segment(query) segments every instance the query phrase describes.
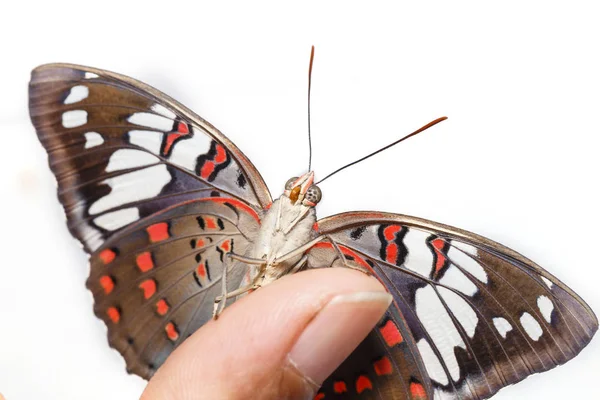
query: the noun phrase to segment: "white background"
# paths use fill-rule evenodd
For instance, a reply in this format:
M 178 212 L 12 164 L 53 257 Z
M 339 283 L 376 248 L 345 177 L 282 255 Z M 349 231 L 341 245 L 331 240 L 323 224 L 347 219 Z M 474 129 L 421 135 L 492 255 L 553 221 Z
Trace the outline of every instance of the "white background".
M 106 344 L 104 325 L 93 316 L 91 297 L 83 284 L 87 276 L 86 257 L 69 235 L 55 193 L 55 182 L 46 165 L 46 156 L 28 120 L 26 93 L 30 70 L 38 64 L 58 61 L 85 64 L 120 72 L 144 81 L 170 94 L 214 124 L 238 145 L 258 167 L 273 193 L 278 195 L 285 181 L 306 169 L 306 76 L 310 44 L 317 46 L 313 80 L 314 169 L 320 176 L 417 128 L 435 118 L 447 114 L 449 120 L 411 140 L 324 183 L 320 216 L 356 209 L 375 209 L 419 216 L 477 232 L 524 253 L 564 281 L 600 313 L 600 263 L 597 228 L 600 221 L 598 184 L 600 137 L 600 75 L 598 10 L 593 2 L 460 1 L 401 5 L 395 3 L 302 2 L 298 5 L 223 2 L 217 7 L 198 1 L 188 2 L 52 1 L 37 4 L 14 3 L 2 12 L 0 48 L 3 60 L 0 78 L 0 119 L 2 143 L 0 201 L 0 391 L 9 399 L 135 399 L 145 387 L 142 379 L 126 375 L 122 358 Z M 501 391 L 495 399 L 538 399 L 591 398 L 598 395 L 600 343 L 597 338 L 571 363 Z

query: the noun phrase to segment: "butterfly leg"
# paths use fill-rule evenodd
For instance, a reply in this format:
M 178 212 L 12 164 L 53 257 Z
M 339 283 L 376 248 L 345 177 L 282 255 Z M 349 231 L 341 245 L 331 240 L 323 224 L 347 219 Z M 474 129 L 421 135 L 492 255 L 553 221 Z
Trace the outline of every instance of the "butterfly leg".
M 213 319 L 217 319 L 224 309 L 225 304 L 227 299 L 241 295 L 253 290 L 257 289 L 261 287 L 260 285 L 256 284 L 256 279 L 253 283 L 247 286 L 240 288 L 228 293 L 226 293 L 215 298 L 213 312 Z
M 247 257 L 230 252 L 226 254 L 229 258 L 242 262 L 249 265 L 261 265 L 265 264 L 266 261 L 263 259 L 253 258 Z
M 231 260 L 234 259 L 250 265 L 261 265 L 261 271 L 263 270 L 265 261 L 260 259 L 249 258 L 231 253 L 227 253 L 227 255 L 222 276 L 222 286 L 221 295 L 215 298 L 213 310 L 213 318 L 217 319 L 224 309 L 226 304 L 226 300 L 260 287 L 261 286 L 257 284 L 258 278 L 263 274 L 259 273 L 250 284 L 242 288 L 240 288 L 231 292 L 227 292 L 227 277 L 228 269 L 231 264 Z
M 225 259 L 222 276 L 221 281 L 222 285 L 221 286 L 221 296 L 215 298 L 213 310 L 213 317 L 215 320 L 223 310 L 225 306 L 226 302 L 227 290 L 227 278 L 228 268 L 231 263 L 231 257 L 226 257 Z M 226 300 L 220 301 L 216 300 L 220 298 Z
M 299 247 L 294 250 L 279 257 L 273 260 L 272 264 L 275 265 L 283 262 L 288 259 L 293 258 L 302 254 L 307 250 L 314 246 L 316 244 L 328 238 L 325 236 L 319 236 L 314 239 Z
M 308 257 L 309 256 L 305 255 L 290 269 L 289 274 L 293 274 L 299 271 L 306 263 L 308 259 Z
M 321 241 L 326 240 L 330 242 L 336 250 L 339 257 L 347 268 L 354 269 L 367 274 L 368 275 L 372 274 L 366 269 L 350 265 L 345 262 L 345 258 L 343 254 L 336 243 L 331 237 L 327 236 L 319 236 L 312 240 L 292 251 L 280 257 L 273 260 L 273 264 L 277 264 L 283 262 L 288 259 L 299 255 L 303 253 Z M 295 265 L 292 271 L 296 272 L 302 265 Z
M 373 275 L 366 269 L 362 267 L 350 265 L 347 261 L 338 245 L 331 237 L 327 236 L 327 237 L 335 249 L 337 253 L 339 258 L 343 263 L 345 268 L 347 268 L 359 271 L 366 274 L 369 276 Z
M 280 231 L 281 229 L 281 225 L 280 220 L 281 222 L 281 217 L 282 201 L 279 201 L 278 204 L 278 209 L 276 222 L 275 227 L 275 231 Z

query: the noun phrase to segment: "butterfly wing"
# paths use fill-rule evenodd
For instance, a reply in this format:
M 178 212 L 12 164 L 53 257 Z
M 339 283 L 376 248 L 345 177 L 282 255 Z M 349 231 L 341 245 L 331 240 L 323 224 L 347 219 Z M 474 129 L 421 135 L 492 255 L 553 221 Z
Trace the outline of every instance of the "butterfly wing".
M 309 252 L 309 267 L 343 266 L 367 270 L 377 277 L 394 297 L 393 305 L 370 335 L 323 385 L 320 392 L 325 399 L 330 394 L 343 394 L 350 398 L 407 399 L 480 399 L 489 397 L 505 386 L 518 382 L 531 374 L 548 370 L 573 358 L 588 344 L 599 326 L 595 315 L 583 300 L 564 284 L 527 258 L 499 244 L 480 236 L 448 226 L 417 218 L 394 214 L 367 212 L 356 212 L 336 215 L 319 221 L 320 232 L 327 237 Z
M 33 70 L 29 87 L 30 115 L 40 140 L 48 152 L 50 166 L 58 181 L 58 194 L 68 218 L 69 229 L 90 253 L 99 248 L 105 240 L 131 223 L 171 205 L 194 198 L 222 196 L 234 198 L 258 209 L 262 209 L 271 202 L 269 191 L 257 170 L 240 150 L 215 128 L 190 110 L 156 89 L 128 77 L 107 71 L 68 64 L 48 64 Z
M 30 86 L 30 114 L 40 140 L 48 152 L 50 166 L 58 181 L 58 195 L 67 215 L 69 229 L 90 254 L 91 271 L 87 284 L 94 296 L 96 315 L 107 323 L 109 341 L 125 358 L 128 370 L 148 379 L 177 345 L 210 318 L 214 299 L 220 293 L 223 268 L 228 266 L 224 254 L 231 250 L 242 253 L 251 242 L 260 224 L 260 213 L 271 201 L 270 194 L 255 167 L 226 137 L 197 115 L 159 91 L 133 79 L 103 70 L 64 64 L 40 66 L 33 71 Z M 230 291 L 236 289 L 243 278 L 244 269 L 232 267 L 227 286 Z

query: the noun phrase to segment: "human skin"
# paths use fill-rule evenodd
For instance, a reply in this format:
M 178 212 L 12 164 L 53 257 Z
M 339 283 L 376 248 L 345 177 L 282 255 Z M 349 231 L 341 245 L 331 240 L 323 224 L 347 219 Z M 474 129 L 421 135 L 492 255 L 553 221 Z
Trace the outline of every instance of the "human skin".
M 391 301 L 391 297 L 376 279 L 358 271 L 341 268 L 311 270 L 284 277 L 239 300 L 225 310 L 218 320 L 209 322 L 178 347 L 149 382 L 140 400 L 239 399 L 312 399 L 320 385 L 367 335 L 384 313 Z

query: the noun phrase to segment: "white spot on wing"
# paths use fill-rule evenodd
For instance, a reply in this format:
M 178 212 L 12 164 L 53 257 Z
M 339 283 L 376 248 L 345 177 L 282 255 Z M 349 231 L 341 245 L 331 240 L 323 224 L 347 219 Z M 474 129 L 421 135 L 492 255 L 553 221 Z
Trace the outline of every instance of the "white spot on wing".
M 443 385 L 448 385 L 448 378 L 439 359 L 435 354 L 429 343 L 425 339 L 421 339 L 417 344 L 419 351 L 424 363 L 425 367 L 430 378 Z
M 539 340 L 539 339 L 543 333 L 543 331 L 539 323 L 535 320 L 533 316 L 526 312 L 524 312 L 520 319 L 521 324 L 525 330 L 528 336 L 535 341 Z
M 433 255 L 430 249 L 427 247 L 426 240 L 430 234 L 426 232 L 415 229 L 411 229 L 409 228 L 407 233 L 404 238 L 403 242 L 408 250 L 408 254 L 403 266 L 423 276 L 428 277 L 433 266 Z
M 459 333 L 446 310 L 432 287 L 428 286 L 418 289 L 415 294 L 416 309 L 417 315 L 434 344 L 440 353 L 445 364 L 452 378 L 456 381 L 460 378 L 460 371 L 457 359 L 454 352 L 454 347 L 458 346 L 467 349 Z
M 554 309 L 554 306 L 552 302 L 548 297 L 544 296 L 539 296 L 537 302 L 538 308 L 539 308 L 545 320 L 549 323 L 551 323 L 551 316 Z
M 197 158 L 202 154 L 206 154 L 209 150 L 211 141 L 208 136 L 201 134 L 197 134 L 189 139 L 183 140 L 174 145 L 169 159 L 173 162 L 191 171 L 196 171 Z
M 65 100 L 64 99 L 64 104 L 72 104 L 83 100 L 87 98 L 89 94 L 89 90 L 86 86 L 80 85 L 78 85 L 71 88 L 69 94 Z
M 88 224 L 83 224 L 77 229 L 79 234 L 81 235 L 82 239 L 91 251 L 94 251 L 101 246 L 103 242 L 103 238 L 101 232 Z
M 442 284 L 448 286 L 461 292 L 469 296 L 473 296 L 477 291 L 477 286 L 461 271 L 455 266 L 451 265 L 446 271 L 443 276 L 439 281 Z
M 137 207 L 133 207 L 110 212 L 94 219 L 94 223 L 104 229 L 111 231 L 113 231 L 139 219 L 139 211 Z
M 158 195 L 166 184 L 171 180 L 171 176 L 168 171 L 166 165 L 162 164 L 132 172 L 104 180 L 103 183 L 108 185 L 112 188 L 110 193 L 94 202 L 89 209 L 89 214 L 94 215 L 110 209 L 124 204 L 154 197 Z
M 87 112 L 83 110 L 73 110 L 71 111 L 67 111 L 62 114 L 62 123 L 63 127 L 68 128 L 72 128 L 81 126 L 87 123 Z
M 103 138 L 99 133 L 95 132 L 88 132 L 84 134 L 86 141 L 84 148 L 86 149 L 98 146 L 104 143 L 104 139 Z
M 163 116 L 157 115 L 152 113 L 142 112 L 138 112 L 140 113 L 135 113 L 128 118 L 128 122 L 138 125 L 156 129 L 157 130 L 165 132 L 171 132 L 173 127 L 174 122 L 170 119 Z
M 85 79 L 89 79 L 98 78 L 99 76 L 97 74 L 90 72 L 85 72 Z
M 144 148 L 155 154 L 159 154 L 163 136 L 164 134 L 159 132 L 153 131 L 148 131 L 134 130 L 129 132 L 129 141 L 130 143 Z
M 145 151 L 130 149 L 119 149 L 111 155 L 109 162 L 106 168 L 106 172 L 111 172 L 130 168 L 134 168 L 143 166 L 153 164 L 159 161 L 157 157 Z
M 487 274 L 482 266 L 470 256 L 464 252 L 454 247 L 456 242 L 452 241 L 451 246 L 447 254 L 452 263 L 453 263 L 465 270 L 479 280 L 484 283 L 488 283 L 488 278 Z
M 550 280 L 542 276 L 540 276 L 542 280 L 548 287 L 549 288 L 551 289 L 553 285 L 553 284 Z
M 510 323 L 504 318 L 500 317 L 495 317 L 497 318 L 493 318 L 493 321 L 494 325 L 501 336 L 505 339 L 507 335 L 507 333 L 513 329 Z
M 445 288 L 439 288 L 439 291 L 446 304 L 463 328 L 467 335 L 471 338 L 473 338 L 478 321 L 477 315 L 473 309 L 465 300 L 455 293 Z
M 456 396 L 450 394 L 442 389 L 438 388 L 434 388 L 434 396 L 435 400 L 456 400 Z
M 451 244 L 452 246 L 457 248 L 473 256 L 477 256 L 477 250 L 474 246 L 461 242 L 452 240 Z
M 171 119 L 175 119 L 177 115 L 162 105 L 157 103 L 150 108 L 156 113 L 159 114 Z

